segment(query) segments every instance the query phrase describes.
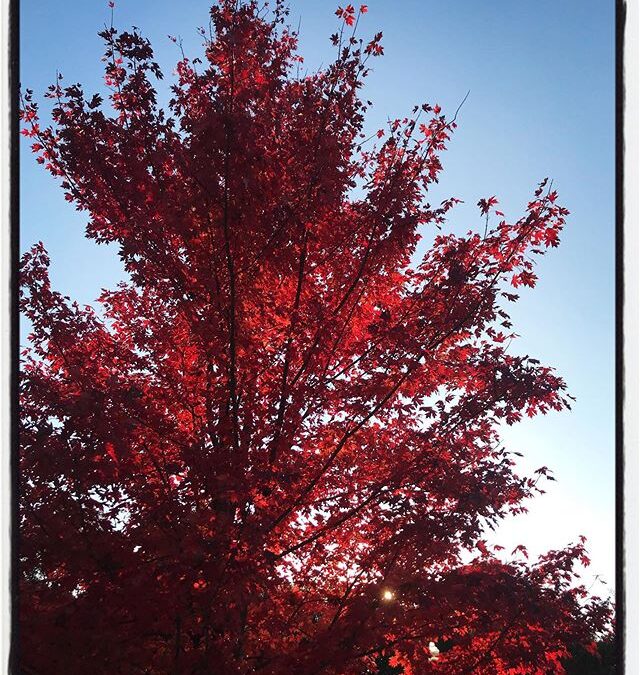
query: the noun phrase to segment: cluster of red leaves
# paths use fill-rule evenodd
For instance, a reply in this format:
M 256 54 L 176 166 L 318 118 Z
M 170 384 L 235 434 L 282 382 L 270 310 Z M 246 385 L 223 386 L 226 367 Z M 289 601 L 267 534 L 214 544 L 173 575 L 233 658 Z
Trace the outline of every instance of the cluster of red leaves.
M 338 17 L 342 19 L 347 26 L 353 26 L 357 20 L 355 7 L 350 4 L 345 7 L 346 8 L 338 7 L 335 13 Z M 362 4 L 364 5 L 360 5 L 358 17 L 359 16 L 367 13 L 368 9 L 367 5 Z
M 101 296 L 102 312 L 70 302 L 49 287 L 47 253 L 38 243 L 22 261 L 22 311 L 33 327 L 21 374 L 20 640 L 25 673 L 363 673 L 384 650 L 393 650 L 409 673 L 558 673 L 570 643 L 589 643 L 607 624 L 610 609 L 575 585 L 573 566 L 584 555 L 582 544 L 531 563 L 501 562 L 487 549 L 482 533 L 538 490 L 534 478 L 520 478 L 496 431 L 499 423 L 568 406 L 561 378 L 535 360 L 506 353 L 509 319 L 501 304 L 506 283 L 533 285 L 531 254 L 555 245 L 566 213 L 544 183 L 517 222 L 502 220 L 483 236 L 440 234 L 419 265 L 410 264 L 423 227 L 442 226 L 455 198 L 432 208 L 424 196 L 441 171 L 439 156 L 455 124 L 427 104 L 365 141 L 362 131 L 366 106 L 357 95 L 374 49 L 338 34 L 336 62 L 322 71 L 296 76 L 296 35 L 285 27 L 286 8 L 280 1 L 268 17 L 256 2 L 222 1 L 211 9 L 212 37 L 206 39 L 204 61 L 181 59 L 168 115 L 158 109 L 151 76 L 161 77 L 149 43 L 137 33 L 105 29 L 105 81 L 111 90 L 109 115 L 99 95 L 88 99 L 80 86 L 52 85 L 53 126 L 39 127 L 37 104 L 27 90 L 21 116 L 37 157 L 61 182 L 69 201 L 88 215 L 87 236 L 116 244 L 131 281 Z M 353 6 L 338 12 L 346 25 L 353 23 Z M 460 555 L 477 547 L 479 556 L 465 565 Z M 430 640 L 442 646 L 438 660 L 431 659 Z M 480 203 L 487 219 L 495 198 Z

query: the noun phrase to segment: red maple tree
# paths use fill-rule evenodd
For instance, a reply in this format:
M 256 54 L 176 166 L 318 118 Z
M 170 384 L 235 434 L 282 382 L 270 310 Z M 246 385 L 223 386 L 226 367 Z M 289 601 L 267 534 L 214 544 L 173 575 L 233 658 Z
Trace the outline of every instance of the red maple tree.
M 455 199 L 430 207 L 425 195 L 441 171 L 440 155 L 456 122 L 426 104 L 367 139 L 362 132 L 367 105 L 358 96 L 371 59 L 382 52 L 380 33 L 367 43 L 354 35 L 365 6 L 340 8 L 335 62 L 311 74 L 299 74 L 296 34 L 286 28 L 287 8 L 279 1 L 271 13 L 255 1 L 221 0 L 212 10 L 204 60 L 181 58 L 168 114 L 159 109 L 152 79 L 162 77 L 149 44 L 138 32 L 103 31 L 111 113 L 98 95 L 88 98 L 79 85 L 52 84 L 53 126 L 41 128 L 33 95 L 26 90 L 21 115 L 37 159 L 60 181 L 68 200 L 88 215 L 87 235 L 98 242 L 116 242 L 130 281 L 102 294 L 99 311 L 73 303 L 50 288 L 46 250 L 38 243 L 21 260 L 22 310 L 34 329 L 22 358 L 20 456 L 20 650 L 23 673 L 304 673 L 371 673 L 382 660 L 406 673 L 560 673 L 570 645 L 589 644 L 609 623 L 610 607 L 576 584 L 575 562 L 586 562 L 583 542 L 530 563 L 520 556 L 500 560 L 483 533 L 507 514 L 521 512 L 541 477 L 520 477 L 497 432 L 501 423 L 568 407 L 564 382 L 549 368 L 505 350 L 512 328 L 503 304 L 516 299 L 509 286 L 535 285 L 532 257 L 555 245 L 567 213 L 546 181 L 539 186 L 521 219 L 510 223 L 495 209 L 496 197 L 480 201 L 480 228 L 461 237 L 440 232 L 419 263 L 412 262 L 422 232 L 442 227 Z

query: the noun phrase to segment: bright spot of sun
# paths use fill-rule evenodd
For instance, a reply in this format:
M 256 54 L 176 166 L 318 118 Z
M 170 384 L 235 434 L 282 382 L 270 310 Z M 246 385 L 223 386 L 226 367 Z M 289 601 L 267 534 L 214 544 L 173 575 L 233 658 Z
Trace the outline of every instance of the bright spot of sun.
M 394 599 L 394 593 L 390 590 L 385 590 L 382 595 L 382 599 L 386 601 L 390 601 Z

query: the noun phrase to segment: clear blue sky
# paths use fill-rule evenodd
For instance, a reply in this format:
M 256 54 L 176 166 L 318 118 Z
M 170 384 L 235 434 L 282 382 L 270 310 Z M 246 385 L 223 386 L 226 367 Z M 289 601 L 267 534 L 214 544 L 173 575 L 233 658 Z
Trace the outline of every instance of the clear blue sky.
M 518 218 L 538 181 L 549 175 L 571 213 L 561 245 L 538 264 L 538 288 L 525 293 L 513 312 L 515 330 L 522 336 L 510 349 L 531 355 L 557 368 L 578 400 L 571 413 L 551 414 L 506 430 L 505 437 L 513 449 L 524 452 L 523 468 L 552 467 L 558 482 L 549 484 L 549 494 L 530 503 L 531 513 L 505 524 L 497 536 L 505 544 L 525 543 L 534 552 L 564 545 L 580 534 L 588 535 L 593 564 L 585 578 L 603 574 L 611 589 L 614 579 L 614 221 L 614 0 L 540 0 L 533 2 L 459 0 L 455 2 L 368 0 L 369 11 L 359 30 L 364 36 L 382 29 L 386 56 L 377 60 L 363 95 L 375 102 L 367 124 L 375 131 L 387 117 L 403 116 L 418 102 L 438 103 L 452 113 L 468 90 L 472 91 L 460 114 L 459 127 L 443 160 L 445 172 L 432 202 L 450 195 L 466 200 L 453 214 L 451 226 L 462 232 L 478 225 L 477 199 L 497 194 L 508 217 Z M 21 249 L 43 239 L 52 257 L 52 280 L 57 289 L 87 304 L 104 288 L 111 287 L 124 276 L 114 250 L 83 239 L 84 217 L 67 204 L 51 178 L 34 161 L 25 142 L 21 170 Z M 82 82 L 88 92 L 100 89 L 102 43 L 96 35 L 110 16 L 106 0 L 47 2 L 43 0 L 21 1 L 21 84 L 41 94 L 61 70 L 67 83 Z M 166 34 L 182 36 L 187 56 L 201 55 L 196 27 L 207 24 L 208 3 L 203 0 L 118 0 L 115 13 L 115 26 L 124 29 L 136 24 L 152 41 L 166 78 L 160 89 L 164 101 L 178 51 Z M 329 61 L 334 53 L 327 38 L 336 28 L 336 0 L 291 0 L 291 23 L 296 26 L 301 16 L 301 51 L 310 70 Z

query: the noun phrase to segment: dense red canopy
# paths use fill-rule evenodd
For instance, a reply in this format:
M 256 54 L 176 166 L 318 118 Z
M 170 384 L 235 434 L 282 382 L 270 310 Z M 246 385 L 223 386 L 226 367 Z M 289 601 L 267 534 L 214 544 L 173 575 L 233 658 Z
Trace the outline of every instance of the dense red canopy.
M 99 242 L 115 242 L 131 281 L 103 293 L 98 310 L 79 306 L 50 289 L 46 249 L 38 243 L 22 259 L 22 310 L 33 326 L 31 345 L 22 355 L 20 656 L 26 673 L 305 673 L 365 673 L 383 651 L 413 673 L 562 673 L 561 659 L 573 643 L 589 643 L 608 621 L 609 607 L 576 587 L 573 565 L 585 558 L 583 543 L 528 564 L 519 553 L 500 562 L 483 537 L 486 526 L 521 510 L 542 476 L 520 478 L 497 432 L 501 423 L 568 407 L 563 380 L 534 359 L 507 352 L 512 330 L 504 304 L 516 298 L 510 286 L 535 285 L 532 256 L 556 245 L 567 212 L 546 180 L 539 186 L 519 221 L 507 222 L 493 198 L 481 200 L 478 230 L 461 237 L 447 234 L 445 218 L 456 199 L 431 207 L 425 196 L 442 169 L 439 157 L 456 123 L 426 104 L 366 140 L 362 132 L 367 107 L 358 94 L 371 59 L 382 52 L 381 33 L 368 43 L 351 36 L 365 7 L 340 9 L 334 64 L 304 75 L 282 3 L 271 13 L 256 3 L 224 0 L 211 9 L 211 35 L 203 33 L 206 57 L 180 60 L 169 113 L 158 110 L 152 79 L 161 77 L 149 44 L 138 32 L 103 31 L 112 112 L 77 86 L 52 85 L 53 127 L 39 127 L 36 102 L 27 90 L 21 115 L 39 161 L 59 178 L 69 201 L 88 215 L 87 235 Z M 430 235 L 442 229 L 418 264 L 414 258 L 421 233 Z

